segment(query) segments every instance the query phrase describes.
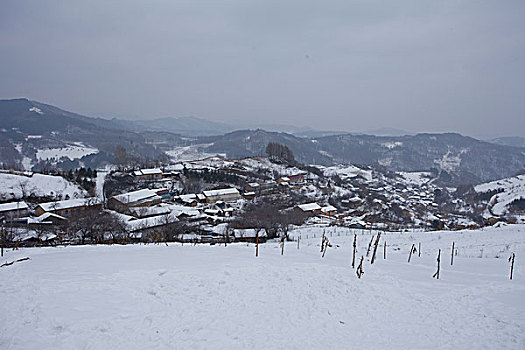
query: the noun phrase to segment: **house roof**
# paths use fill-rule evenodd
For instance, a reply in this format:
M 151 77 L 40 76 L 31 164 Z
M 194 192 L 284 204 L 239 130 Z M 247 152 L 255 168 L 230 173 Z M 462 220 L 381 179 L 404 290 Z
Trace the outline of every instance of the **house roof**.
M 43 222 L 50 218 L 55 218 L 61 220 L 66 220 L 68 219 L 64 217 L 53 213 L 44 213 L 36 218 L 37 221 L 39 222 Z
M 333 207 L 335 206 L 329 205 L 328 206 L 322 207 L 321 210 L 323 212 L 328 212 L 337 211 L 337 208 Z
M 141 190 L 135 191 L 122 194 L 111 197 L 113 198 L 124 204 L 128 204 L 146 200 L 161 199 L 156 193 L 155 191 L 147 189 L 143 189 Z
M 171 212 L 171 209 L 169 205 L 163 204 L 159 204 L 159 205 L 151 207 L 138 207 L 132 208 L 131 207 L 130 212 L 141 217 L 145 217 L 150 216 L 167 214 Z
M 15 202 L 0 204 L 0 212 L 10 211 L 15 210 L 21 210 L 28 209 L 28 204 L 23 201 L 19 201 L 21 202 Z
M 90 206 L 100 204 L 100 200 L 91 196 L 90 198 L 76 199 L 67 200 L 51 202 L 43 203 L 38 204 L 43 210 L 47 212 L 57 210 L 69 209 L 79 207 L 86 206 Z
M 211 197 L 225 195 L 232 195 L 237 194 L 235 195 L 240 195 L 239 191 L 235 188 L 228 188 L 224 189 L 212 190 L 207 191 L 203 191 L 203 194 L 207 197 Z
M 305 203 L 307 204 L 303 204 L 296 206 L 303 211 L 310 211 L 319 210 L 322 208 L 316 203 Z
M 157 168 L 152 168 L 154 169 L 143 169 L 139 170 L 141 171 L 143 175 L 161 174 L 162 174 L 162 170 Z

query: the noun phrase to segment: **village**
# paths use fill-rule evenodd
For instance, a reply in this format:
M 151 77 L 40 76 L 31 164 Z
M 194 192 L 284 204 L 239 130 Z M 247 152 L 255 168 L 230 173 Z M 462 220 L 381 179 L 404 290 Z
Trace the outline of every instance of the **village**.
M 359 229 L 375 229 L 398 231 L 417 228 L 427 230 L 476 228 L 513 218 L 496 218 L 487 211 L 487 204 L 493 192 L 478 195 L 475 191 L 456 189 L 455 193 L 436 185 L 431 173 L 385 173 L 375 169 L 352 166 L 318 167 L 286 164 L 263 157 L 229 160 L 217 156 L 205 159 L 166 165 L 162 167 L 120 169 L 92 171 L 84 171 L 83 176 L 65 176 L 3 171 L 0 176 L 11 177 L 11 199 L 0 205 L 0 215 L 3 225 L 3 241 L 6 246 L 22 246 L 66 244 L 151 242 L 166 242 L 217 243 L 241 241 L 261 241 L 284 236 L 289 239 L 288 231 L 301 225 L 342 226 Z M 59 189 L 38 195 L 38 186 L 50 181 L 66 181 L 66 188 L 78 188 L 73 193 L 59 193 Z M 23 179 L 42 177 L 32 187 Z

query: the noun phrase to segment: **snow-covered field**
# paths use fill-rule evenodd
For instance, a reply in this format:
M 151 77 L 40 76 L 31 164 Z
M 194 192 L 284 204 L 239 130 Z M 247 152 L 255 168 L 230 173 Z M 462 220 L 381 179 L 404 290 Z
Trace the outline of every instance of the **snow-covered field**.
M 508 211 L 508 207 L 512 202 L 521 198 L 525 198 L 525 175 L 520 175 L 513 177 L 499 180 L 475 186 L 475 190 L 480 193 L 497 190 L 504 192 L 495 194 L 490 200 L 489 204 L 492 214 L 499 215 L 505 215 Z
M 204 159 L 209 157 L 213 157 L 217 155 L 225 157 L 227 156 L 225 154 L 209 153 L 203 151 L 203 149 L 213 144 L 198 144 L 200 145 L 185 146 L 177 147 L 171 150 L 165 152 L 170 158 L 174 162 L 191 161 Z
M 0 173 L 0 198 L 6 200 L 21 198 L 33 194 L 37 196 L 55 196 L 60 193 L 64 198 L 68 195 L 71 199 L 76 198 L 82 198 L 86 196 L 87 192 L 78 186 L 59 176 L 54 176 L 35 173 L 31 176 L 27 176 L 4 173 Z
M 98 149 L 86 146 L 81 143 L 75 143 L 62 148 L 42 149 L 38 150 L 36 156 L 38 160 L 54 160 L 58 161 L 63 157 L 69 158 L 70 160 L 79 159 L 87 155 L 88 155 L 100 152 Z
M 358 279 L 351 267 L 353 233 L 358 233 L 358 258 L 365 254 L 371 235 L 367 232 L 329 227 L 301 228 L 291 233 L 301 237 L 299 250 L 296 242 L 288 242 L 282 257 L 277 243 L 270 242 L 260 246 L 260 256 L 256 259 L 254 244 L 210 245 L 147 245 L 34 248 L 8 252 L 1 262 L 28 256 L 32 259 L 0 268 L 0 349 L 7 349 L 387 349 L 525 349 L 525 224 L 476 231 L 387 233 L 382 236 L 387 242 L 387 259 L 383 260 L 381 248 L 374 266 L 365 259 L 363 279 Z M 323 230 L 333 245 L 322 259 L 318 248 Z M 411 243 L 422 243 L 422 257 L 415 255 L 409 265 L 407 258 Z M 442 249 L 440 280 L 433 279 L 438 248 Z M 510 282 L 508 256 L 516 252 L 514 279 Z M 453 240 L 459 253 L 450 267 L 450 247 Z

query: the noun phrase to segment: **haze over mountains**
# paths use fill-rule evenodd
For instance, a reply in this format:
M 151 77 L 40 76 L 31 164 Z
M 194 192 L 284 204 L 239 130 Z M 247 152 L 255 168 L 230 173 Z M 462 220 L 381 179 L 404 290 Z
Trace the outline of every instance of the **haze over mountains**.
M 525 167 L 525 145 L 523 138 L 499 138 L 490 143 L 454 133 L 410 135 L 401 130 L 389 129 L 375 130 L 382 136 L 311 130 L 295 128 L 296 134 L 261 129 L 249 130 L 235 130 L 234 126 L 193 117 L 173 118 L 160 118 L 149 121 L 129 121 L 114 119 L 93 118 L 66 111 L 56 107 L 26 99 L 0 100 L 0 157 L 4 167 L 16 165 L 27 169 L 46 161 L 49 150 L 55 150 L 57 155 L 53 163 L 64 168 L 80 165 L 95 167 L 114 162 L 115 147 L 122 145 L 129 154 L 142 159 L 170 160 L 169 152 L 183 148 L 195 150 L 204 154 L 222 154 L 230 158 L 236 158 L 265 155 L 265 149 L 268 142 L 278 142 L 289 147 L 299 162 L 310 164 L 327 165 L 338 163 L 382 167 L 388 170 L 403 171 L 431 170 L 440 175 L 445 182 L 457 183 L 477 183 L 512 176 L 523 171 Z M 63 157 L 60 150 L 75 146 L 79 154 L 79 158 Z

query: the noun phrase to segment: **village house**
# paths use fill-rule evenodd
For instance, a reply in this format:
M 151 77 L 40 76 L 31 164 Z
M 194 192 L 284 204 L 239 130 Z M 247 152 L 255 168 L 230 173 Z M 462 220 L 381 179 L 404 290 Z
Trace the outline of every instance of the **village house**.
M 136 180 L 147 180 L 145 181 L 157 180 L 161 179 L 163 175 L 162 170 L 157 168 L 152 168 L 154 169 L 140 169 L 136 171 L 133 172 L 133 175 Z
M 329 205 L 321 208 L 321 213 L 328 216 L 333 216 L 337 214 L 337 210 L 334 206 L 330 205 Z
M 99 210 L 102 208 L 102 204 L 97 198 L 91 197 L 92 198 L 75 199 L 59 201 L 43 203 L 39 204 L 35 209 L 35 213 L 38 217 L 46 213 L 51 213 L 59 215 L 63 217 L 69 217 L 79 213 L 84 212 L 88 210 Z
M 29 207 L 23 200 L 19 202 L 15 202 L 0 204 L 0 219 L 3 218 L 7 221 L 12 221 L 18 218 L 23 217 L 28 215 Z
M 129 209 L 135 207 L 144 207 L 153 206 L 158 204 L 162 202 L 162 198 L 153 190 L 147 189 L 143 189 L 135 191 L 114 196 L 109 199 L 107 204 L 108 208 L 122 213 L 126 213 L 129 212 Z
M 235 188 L 227 188 L 225 189 L 211 190 L 207 191 L 203 191 L 203 193 L 206 197 L 206 201 L 209 203 L 213 203 L 219 201 L 229 202 L 230 201 L 235 201 L 241 199 L 241 196 L 239 191 Z
M 316 203 L 307 203 L 305 204 L 297 205 L 295 209 L 304 214 L 311 215 L 316 215 L 321 213 L 321 211 L 322 207 Z

